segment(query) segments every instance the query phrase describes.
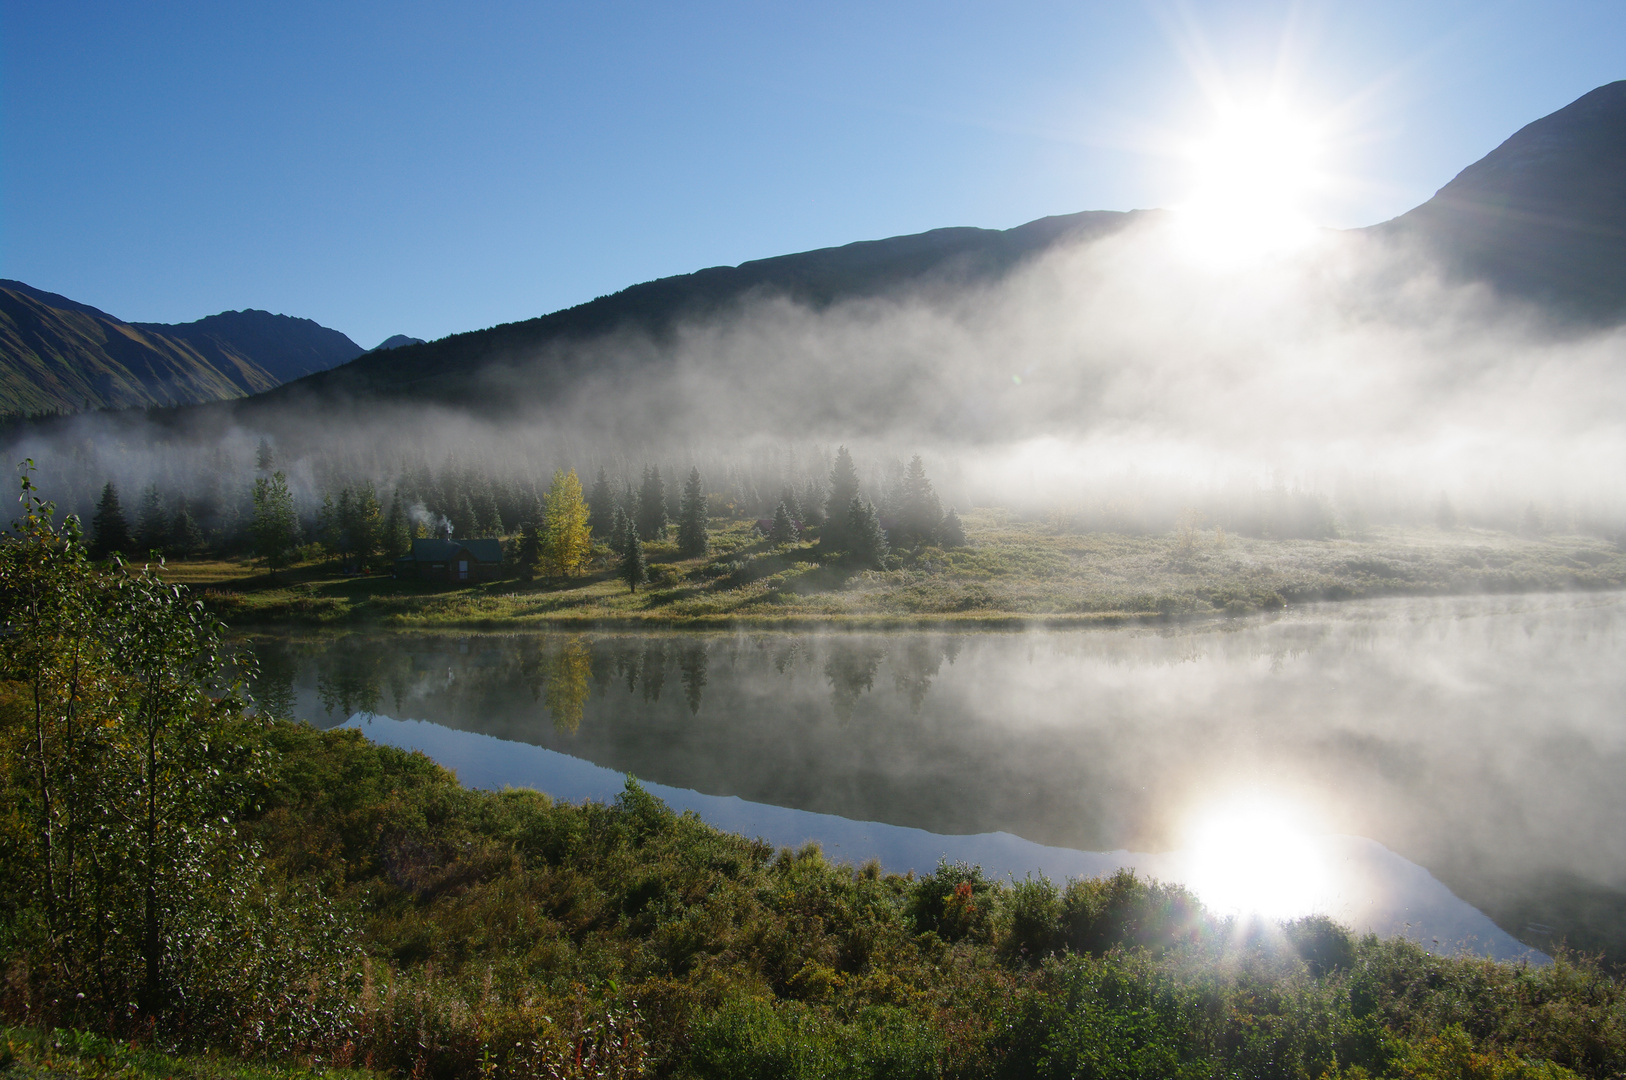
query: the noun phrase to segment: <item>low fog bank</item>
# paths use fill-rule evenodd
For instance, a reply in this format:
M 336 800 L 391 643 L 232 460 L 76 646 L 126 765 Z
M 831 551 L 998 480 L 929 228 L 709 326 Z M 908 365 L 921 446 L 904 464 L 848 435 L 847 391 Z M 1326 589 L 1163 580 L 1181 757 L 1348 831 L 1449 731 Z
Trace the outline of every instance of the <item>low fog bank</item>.
M 1100 241 L 1054 249 L 990 286 L 921 286 L 905 294 L 813 307 L 758 294 L 660 337 L 627 333 L 493 358 L 407 400 L 317 400 L 294 389 L 279 404 L 87 415 L 13 431 L 7 450 L 13 462 L 29 456 L 63 508 L 88 516 L 105 482 L 117 484 L 129 510 L 151 484 L 217 530 L 242 517 L 264 439 L 307 517 L 326 493 L 368 480 L 386 497 L 410 476 L 414 493 L 451 475 L 490 488 L 508 529 L 555 468 L 574 468 L 588 485 L 602 468 L 618 492 L 655 464 L 673 480 L 698 465 L 716 505 L 747 516 L 769 513 L 786 488 L 805 498 L 821 490 L 836 445 L 851 446 L 872 501 L 913 453 L 920 453 L 945 505 L 1002 507 L 1068 528 L 1159 531 L 1198 521 L 1242 532 L 1289 536 L 1356 535 L 1372 525 L 1427 522 L 1618 534 L 1626 527 L 1626 328 L 1579 336 L 1478 286 L 1447 284 L 1424 260 L 1359 233 L 1325 233 L 1300 251 L 1245 257 L 1196 251 L 1176 219 L 1166 216 Z

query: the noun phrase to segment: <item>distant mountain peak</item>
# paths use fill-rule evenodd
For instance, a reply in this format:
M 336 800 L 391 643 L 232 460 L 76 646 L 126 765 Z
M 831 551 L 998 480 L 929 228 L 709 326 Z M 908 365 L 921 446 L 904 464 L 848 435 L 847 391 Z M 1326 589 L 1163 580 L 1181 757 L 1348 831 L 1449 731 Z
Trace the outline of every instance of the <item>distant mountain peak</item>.
M 396 333 L 367 352 L 374 353 L 410 345 L 418 345 L 426 342 L 422 339 Z

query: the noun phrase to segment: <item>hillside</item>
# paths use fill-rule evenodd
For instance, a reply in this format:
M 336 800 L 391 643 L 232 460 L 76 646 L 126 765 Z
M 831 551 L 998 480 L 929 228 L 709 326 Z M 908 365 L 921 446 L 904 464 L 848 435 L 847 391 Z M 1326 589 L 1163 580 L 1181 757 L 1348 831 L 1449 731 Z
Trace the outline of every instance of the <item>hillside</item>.
M 352 359 L 363 351 L 344 335 L 307 320 L 256 311 L 229 312 L 181 325 L 128 323 L 94 307 L 14 281 L 0 281 L 0 414 L 67 412 L 209 402 L 245 397 Z
M 659 344 L 684 320 L 716 312 L 753 297 L 780 296 L 818 308 L 842 300 L 988 281 L 1061 241 L 1108 236 L 1148 213 L 1089 212 L 1043 219 L 1006 231 L 958 227 L 760 260 L 652 281 L 549 315 L 418 345 L 375 351 L 345 366 L 295 383 L 262 398 L 267 406 L 307 393 L 328 400 L 429 400 L 499 412 L 551 397 L 570 385 L 584 365 L 604 362 L 575 347 L 613 332 L 646 335 Z M 1626 318 L 1626 85 L 1625 81 L 1607 85 L 1521 130 L 1415 210 L 1363 232 L 1419 249 L 1460 279 L 1486 281 L 1505 294 L 1541 305 L 1558 321 L 1611 324 Z M 507 379 L 502 369 L 523 364 L 524 379 Z M 641 362 L 631 356 L 615 361 L 630 366 Z
M 1626 319 L 1626 79 L 1595 89 L 1565 108 L 1525 126 L 1481 160 L 1465 169 L 1427 202 L 1373 231 L 1416 243 L 1460 276 L 1486 281 L 1505 293 L 1548 307 L 1557 316 L 1610 325 Z
M 549 354 L 550 361 L 527 369 L 529 391 L 540 401 L 571 381 L 575 368 L 570 346 L 616 332 L 636 332 L 661 341 L 682 321 L 721 311 L 748 298 L 778 296 L 819 308 L 844 300 L 989 281 L 1061 241 L 1105 237 L 1144 217 L 1144 212 L 1100 212 L 1044 218 L 1009 230 L 951 228 L 717 267 L 636 285 L 609 296 L 534 319 L 451 336 L 435 342 L 377 350 L 341 367 L 306 379 L 247 404 L 248 409 L 285 402 L 293 395 L 313 394 L 327 398 L 386 398 L 468 404 L 494 409 L 521 405 L 506 386 L 500 395 L 481 385 L 478 373 L 486 367 Z

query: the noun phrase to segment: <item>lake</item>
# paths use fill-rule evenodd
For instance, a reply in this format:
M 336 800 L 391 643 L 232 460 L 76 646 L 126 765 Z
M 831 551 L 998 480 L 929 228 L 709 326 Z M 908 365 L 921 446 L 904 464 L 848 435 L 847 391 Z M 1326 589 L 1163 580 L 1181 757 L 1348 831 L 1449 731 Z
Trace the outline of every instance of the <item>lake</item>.
M 1124 867 L 1187 884 L 1217 910 L 1285 919 L 1319 911 L 1366 931 L 1411 936 L 1431 948 L 1540 958 L 1559 943 L 1626 959 L 1626 596 L 1597 593 L 1395 600 L 1305 606 L 1274 616 L 1148 628 L 1017 632 L 385 633 L 255 638 L 264 673 L 255 691 L 268 707 L 324 727 L 353 725 L 377 741 L 424 751 L 475 787 L 532 786 L 564 799 L 613 799 L 629 773 L 676 808 L 786 847 L 817 841 L 831 858 L 857 863 L 877 857 L 888 871 L 930 871 L 941 858 L 978 863 L 992 874 L 1078 876 Z

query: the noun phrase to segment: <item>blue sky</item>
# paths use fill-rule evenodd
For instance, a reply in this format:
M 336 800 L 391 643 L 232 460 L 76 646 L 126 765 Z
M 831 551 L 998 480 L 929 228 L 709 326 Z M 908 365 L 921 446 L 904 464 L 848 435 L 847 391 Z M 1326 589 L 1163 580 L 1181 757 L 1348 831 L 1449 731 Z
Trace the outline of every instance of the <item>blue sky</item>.
M 1003 228 L 1052 213 L 1173 205 L 1191 188 L 1191 166 L 1178 149 L 1213 125 L 1216 100 L 1276 91 L 1323 130 L 1325 183 L 1310 210 L 1323 225 L 1362 226 L 1409 209 L 1522 125 L 1626 73 L 1626 3 L 1276 2 L 1004 4 L 440 3 L 94 3 L 0 0 L 0 273 L 140 321 L 180 321 L 251 306 L 313 318 L 369 346 L 398 331 L 426 338 L 539 315 L 650 278 L 777 254 L 958 224 Z

